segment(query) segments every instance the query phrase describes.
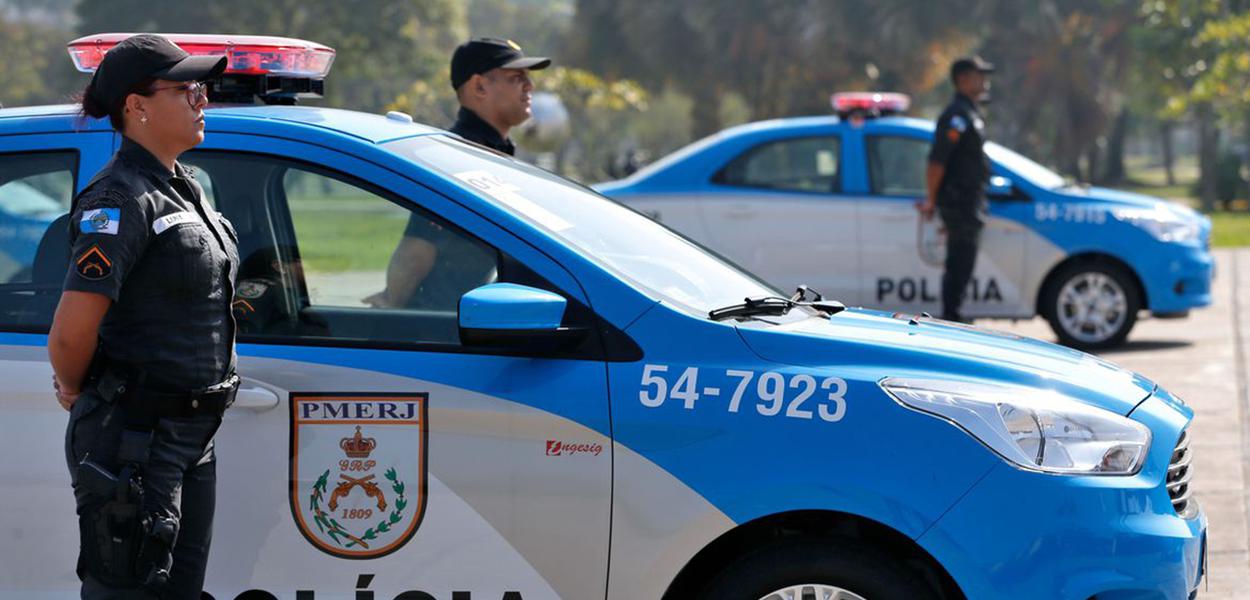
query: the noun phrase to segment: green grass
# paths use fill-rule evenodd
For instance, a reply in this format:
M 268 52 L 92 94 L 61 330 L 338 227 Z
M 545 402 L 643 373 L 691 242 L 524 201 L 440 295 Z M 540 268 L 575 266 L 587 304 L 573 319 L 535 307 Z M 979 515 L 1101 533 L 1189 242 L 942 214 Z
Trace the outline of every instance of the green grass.
M 1166 177 L 1162 168 L 1143 159 L 1130 157 L 1128 161 L 1130 183 L 1119 187 L 1125 190 L 1168 199 L 1198 208 L 1200 203 L 1193 193 L 1194 183 L 1197 179 L 1197 165 L 1193 157 L 1180 157 L 1174 169 L 1178 182 L 1173 185 L 1166 185 Z M 1213 222 L 1212 247 L 1227 247 L 1250 246 L 1250 212 L 1221 210 L 1209 214 Z M 1232 203 L 1233 208 L 1246 207 L 1246 200 L 1237 200 Z
M 1210 215 L 1213 221 L 1212 240 L 1212 245 L 1216 247 L 1227 247 L 1250 246 L 1250 212 L 1217 212 Z
M 304 268 L 310 272 L 378 271 L 385 270 L 391 255 L 400 239 L 407 223 L 407 212 L 402 209 L 361 212 L 346 210 L 300 210 L 298 204 L 294 203 L 292 214 Z

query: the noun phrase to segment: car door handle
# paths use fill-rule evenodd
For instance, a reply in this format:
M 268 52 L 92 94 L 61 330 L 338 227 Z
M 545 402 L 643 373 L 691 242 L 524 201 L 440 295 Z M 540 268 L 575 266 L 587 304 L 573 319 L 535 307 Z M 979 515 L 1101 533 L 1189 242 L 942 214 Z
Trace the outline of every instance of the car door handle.
M 727 217 L 735 219 L 742 219 L 755 217 L 758 212 L 754 209 L 746 207 L 734 207 L 729 209 L 725 212 Z
M 254 412 L 263 412 L 275 408 L 279 402 L 279 396 L 271 390 L 254 383 L 244 381 L 238 390 L 233 404 L 230 409 L 241 409 Z

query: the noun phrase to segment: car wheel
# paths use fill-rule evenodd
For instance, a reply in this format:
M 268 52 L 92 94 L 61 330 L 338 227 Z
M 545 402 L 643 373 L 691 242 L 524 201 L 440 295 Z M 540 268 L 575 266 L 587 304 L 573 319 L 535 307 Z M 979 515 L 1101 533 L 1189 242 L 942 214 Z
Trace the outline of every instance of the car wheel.
M 809 540 L 780 542 L 752 552 L 732 562 L 705 587 L 698 597 L 702 600 L 934 600 L 939 597 L 924 583 L 922 576 L 885 554 L 859 540 L 831 537 Z
M 1094 350 L 1112 347 L 1122 344 L 1135 324 L 1142 301 L 1130 276 L 1123 268 L 1110 264 L 1094 262 L 1070 264 L 1058 272 L 1048 285 L 1042 299 L 1041 310 L 1062 344 L 1082 350 Z

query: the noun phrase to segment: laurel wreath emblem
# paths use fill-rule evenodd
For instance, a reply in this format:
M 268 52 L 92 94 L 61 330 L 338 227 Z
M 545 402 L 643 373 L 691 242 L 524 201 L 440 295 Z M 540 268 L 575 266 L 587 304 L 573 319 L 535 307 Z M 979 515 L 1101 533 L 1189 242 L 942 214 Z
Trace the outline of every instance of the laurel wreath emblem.
M 310 495 L 309 506 L 314 515 L 314 522 L 320 531 L 328 535 L 339 545 L 348 548 L 358 545 L 365 549 L 369 548 L 368 540 L 374 540 L 379 533 L 389 532 L 392 526 L 400 522 L 407 505 L 405 494 L 405 484 L 398 479 L 396 471 L 392 468 L 385 472 L 385 478 L 391 482 L 392 488 L 396 495 L 393 505 L 394 509 L 389 515 L 367 530 L 359 537 L 353 535 L 328 513 L 323 510 L 321 506 L 327 486 L 330 470 L 326 470 L 317 480 Z

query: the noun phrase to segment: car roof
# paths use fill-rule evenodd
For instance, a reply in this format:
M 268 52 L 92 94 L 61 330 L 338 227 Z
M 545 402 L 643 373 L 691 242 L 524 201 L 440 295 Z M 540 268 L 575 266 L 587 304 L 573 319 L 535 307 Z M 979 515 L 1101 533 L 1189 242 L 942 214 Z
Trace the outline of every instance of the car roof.
M 341 109 L 307 106 L 218 105 L 206 108 L 206 118 L 214 120 L 214 129 L 218 131 L 261 131 L 264 123 L 305 125 L 360 139 L 374 144 L 419 135 L 442 133 L 440 129 L 417 123 L 398 115 L 388 116 Z M 33 133 L 110 130 L 107 119 L 82 118 L 76 105 L 67 104 L 0 109 L 0 133 Z
M 597 184 L 595 188 L 601 192 L 610 195 L 630 190 L 675 189 L 696 183 L 701 185 L 709 171 L 719 168 L 729 160 L 759 143 L 779 139 L 809 135 L 825 135 L 846 128 L 861 128 L 866 133 L 906 133 L 916 137 L 932 135 L 935 126 L 932 121 L 904 116 L 893 116 L 869 119 L 859 122 L 843 120 L 833 115 L 821 115 L 771 119 L 733 126 L 690 144 L 646 166 L 624 179 Z M 697 183 L 690 179 L 689 173 L 698 173 Z

